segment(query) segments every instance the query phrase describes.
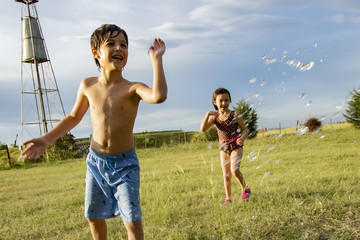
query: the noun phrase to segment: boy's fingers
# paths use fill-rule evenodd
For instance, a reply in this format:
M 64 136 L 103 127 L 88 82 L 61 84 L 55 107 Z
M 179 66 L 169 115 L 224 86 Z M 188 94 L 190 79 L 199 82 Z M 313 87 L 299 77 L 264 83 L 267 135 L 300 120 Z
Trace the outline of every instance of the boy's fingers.
M 23 145 L 27 145 L 31 143 L 32 141 L 33 140 L 29 140 L 25 142 L 24 141 Z

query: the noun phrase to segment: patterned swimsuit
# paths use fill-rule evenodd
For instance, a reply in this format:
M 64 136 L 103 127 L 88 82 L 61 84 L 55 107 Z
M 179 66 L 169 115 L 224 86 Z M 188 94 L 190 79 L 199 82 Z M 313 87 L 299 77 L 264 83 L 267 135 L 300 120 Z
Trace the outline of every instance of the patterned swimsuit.
M 236 143 L 236 140 L 239 139 L 239 135 L 237 131 L 239 126 L 236 120 L 235 119 L 235 111 L 232 111 L 229 116 L 227 120 L 223 121 L 220 120 L 218 116 L 215 119 L 214 123 L 216 127 L 218 133 L 219 139 L 219 150 L 223 151 L 229 154 L 234 150 L 239 148 L 243 146 L 241 144 L 241 146 Z

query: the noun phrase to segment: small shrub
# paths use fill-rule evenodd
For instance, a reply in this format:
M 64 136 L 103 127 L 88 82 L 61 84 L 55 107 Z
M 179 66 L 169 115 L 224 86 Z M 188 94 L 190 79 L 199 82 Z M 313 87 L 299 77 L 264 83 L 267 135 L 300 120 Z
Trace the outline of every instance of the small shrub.
M 51 161 L 57 160 L 61 160 L 66 159 L 75 158 L 76 154 L 76 152 L 78 148 L 75 142 L 74 137 L 71 133 L 67 133 L 61 138 L 60 138 L 54 143 L 49 146 L 47 150 L 48 156 Z
M 214 141 L 218 139 L 218 136 L 217 131 L 215 126 L 211 126 L 208 130 L 204 132 L 200 132 L 194 135 L 192 138 L 191 142 L 203 142 Z
M 315 131 L 320 128 L 322 124 L 318 119 L 313 117 L 314 118 L 310 118 L 306 121 L 305 125 L 309 130 L 309 132 L 311 132 Z

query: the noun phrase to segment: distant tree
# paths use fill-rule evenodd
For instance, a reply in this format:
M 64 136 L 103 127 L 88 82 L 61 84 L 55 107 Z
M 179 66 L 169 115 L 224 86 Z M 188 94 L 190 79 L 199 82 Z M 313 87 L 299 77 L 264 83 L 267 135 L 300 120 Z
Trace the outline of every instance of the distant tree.
M 311 118 L 310 118 L 306 121 L 305 125 L 309 130 L 309 132 L 311 132 L 315 131 L 321 127 L 322 123 L 317 118 L 313 117 Z
M 251 138 L 255 138 L 258 132 L 257 127 L 258 116 L 257 115 L 256 110 L 251 107 L 250 103 L 246 102 L 245 99 L 241 99 L 240 101 L 235 104 L 237 105 L 233 107 L 235 111 L 237 111 L 242 117 L 245 123 L 245 124 L 249 130 L 249 134 L 248 136 L 251 140 Z
M 346 119 L 346 121 L 352 124 L 355 128 L 360 129 L 360 88 L 357 90 L 354 89 L 350 94 L 350 98 L 351 98 L 348 102 L 348 108 L 346 109 L 346 113 L 348 114 L 343 114 Z

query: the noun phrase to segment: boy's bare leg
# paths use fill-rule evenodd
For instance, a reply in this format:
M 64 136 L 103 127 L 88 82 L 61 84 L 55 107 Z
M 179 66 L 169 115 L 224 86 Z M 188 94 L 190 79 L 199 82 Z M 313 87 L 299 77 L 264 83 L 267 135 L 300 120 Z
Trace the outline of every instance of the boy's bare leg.
M 226 153 L 222 151 L 220 151 L 220 155 L 222 168 L 223 172 L 224 184 L 226 196 L 227 199 L 231 199 L 231 181 L 230 164 L 231 166 L 230 160 L 230 156 Z
M 107 238 L 107 227 L 105 219 L 91 219 L 87 218 L 87 220 L 90 226 L 92 235 L 94 240 L 106 240 Z
M 144 239 L 142 223 L 141 221 L 137 221 L 133 222 L 124 222 L 124 224 L 128 234 L 128 239 L 131 240 L 142 240 Z

